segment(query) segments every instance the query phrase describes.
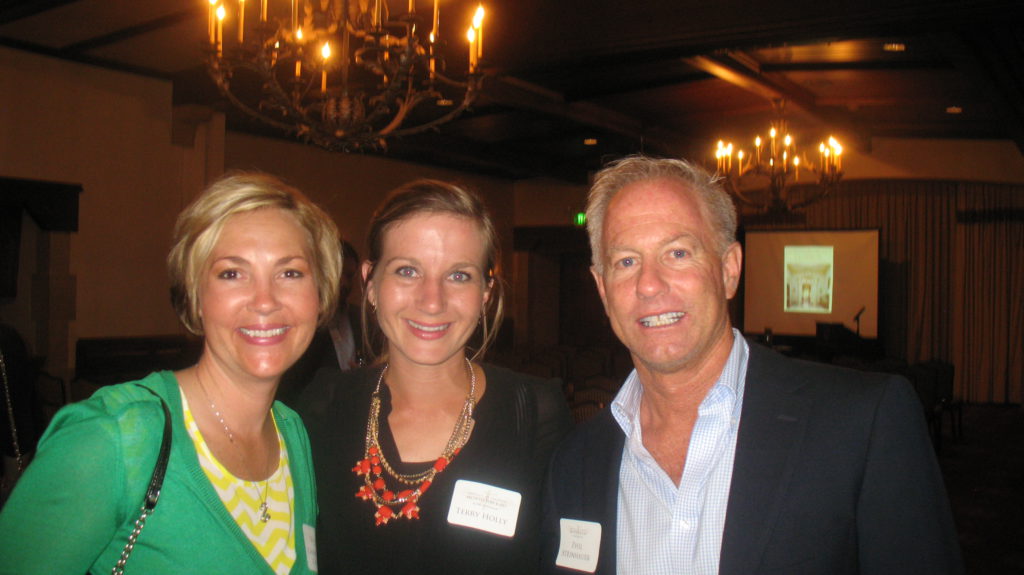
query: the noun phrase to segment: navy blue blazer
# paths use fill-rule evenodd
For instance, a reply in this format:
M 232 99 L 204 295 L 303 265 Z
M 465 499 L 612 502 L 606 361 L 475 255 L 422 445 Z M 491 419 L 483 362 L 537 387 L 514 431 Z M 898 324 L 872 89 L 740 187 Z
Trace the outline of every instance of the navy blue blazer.
M 863 372 L 787 358 L 758 345 L 751 345 L 742 411 L 720 558 L 720 575 L 783 574 L 869 574 L 886 575 L 963 573 L 963 564 L 946 492 L 926 429 L 920 402 L 905 379 L 893 375 Z M 561 517 L 601 523 L 602 528 L 597 574 L 616 574 L 616 535 L 619 471 L 625 436 L 607 409 L 572 432 L 554 455 L 545 488 L 542 573 L 580 573 L 555 566 Z

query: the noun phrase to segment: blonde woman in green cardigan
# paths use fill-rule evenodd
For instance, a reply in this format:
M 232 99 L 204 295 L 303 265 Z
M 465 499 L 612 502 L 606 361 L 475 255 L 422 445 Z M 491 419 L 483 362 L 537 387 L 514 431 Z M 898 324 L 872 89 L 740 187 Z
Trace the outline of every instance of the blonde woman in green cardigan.
M 337 232 L 329 217 L 296 190 L 273 178 L 258 174 L 233 174 L 215 183 L 179 216 L 168 264 L 174 306 L 187 329 L 203 337 L 203 351 L 196 365 L 177 372 L 158 372 L 138 381 L 103 388 L 90 399 L 61 409 L 40 442 L 38 453 L 0 515 L 0 573 L 72 575 L 110 573 L 129 540 L 158 457 L 165 420 L 170 422 L 172 443 L 159 501 L 129 556 L 124 571 L 152 575 L 193 573 L 212 574 L 306 574 L 317 572 L 315 551 L 316 495 L 306 432 L 297 414 L 273 399 L 280 377 L 305 351 L 320 319 L 332 316 L 341 262 Z

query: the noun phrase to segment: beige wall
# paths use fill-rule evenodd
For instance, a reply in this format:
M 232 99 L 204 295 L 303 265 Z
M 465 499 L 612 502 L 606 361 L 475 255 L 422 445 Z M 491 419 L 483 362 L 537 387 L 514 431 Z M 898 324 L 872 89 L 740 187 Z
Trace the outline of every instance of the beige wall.
M 167 284 L 162 262 L 175 212 L 182 206 L 183 157 L 188 151 L 171 143 L 172 108 L 170 83 L 0 48 L 0 172 L 2 176 L 82 184 L 79 208 L 79 231 L 71 234 L 51 233 L 55 246 L 50 258 L 63 269 L 49 269 L 50 279 L 62 288 L 46 304 L 49 311 L 60 316 L 48 320 L 66 324 L 65 333 L 48 329 L 29 331 L 45 334 L 45 341 L 29 341 L 34 353 L 48 356 L 48 365 L 58 372 L 71 361 L 74 340 L 81 336 L 153 334 L 175 332 L 178 324 L 167 304 Z M 23 296 L 44 297 L 37 291 Z
M 844 161 L 844 168 L 848 179 L 924 179 L 991 182 L 996 183 L 1024 183 L 1024 155 L 1013 142 L 1006 140 L 936 140 L 877 138 L 872 141 L 872 148 L 869 155 L 851 150 Z

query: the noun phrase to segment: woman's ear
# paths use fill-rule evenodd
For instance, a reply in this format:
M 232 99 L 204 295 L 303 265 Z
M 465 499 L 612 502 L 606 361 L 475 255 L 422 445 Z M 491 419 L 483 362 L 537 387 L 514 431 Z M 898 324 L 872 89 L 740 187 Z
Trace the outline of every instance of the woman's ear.
M 489 302 L 494 284 L 495 280 L 492 276 L 487 280 L 483 295 L 483 300 L 482 307 L 486 307 Z

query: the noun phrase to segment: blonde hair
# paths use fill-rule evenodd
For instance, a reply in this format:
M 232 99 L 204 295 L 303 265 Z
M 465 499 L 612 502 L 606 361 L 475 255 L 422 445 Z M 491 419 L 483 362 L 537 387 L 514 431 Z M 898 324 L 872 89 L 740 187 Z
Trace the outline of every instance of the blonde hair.
M 262 209 L 278 209 L 292 215 L 302 228 L 306 237 L 319 301 L 319 321 L 322 323 L 332 316 L 336 304 L 342 262 L 337 229 L 331 218 L 299 191 L 270 175 L 254 172 L 232 172 L 212 184 L 178 216 L 174 231 L 174 242 L 167 259 L 168 272 L 170 277 L 172 304 L 184 326 L 195 335 L 203 335 L 198 288 L 202 274 L 227 220 L 234 215 Z

